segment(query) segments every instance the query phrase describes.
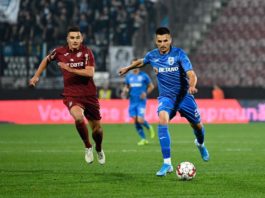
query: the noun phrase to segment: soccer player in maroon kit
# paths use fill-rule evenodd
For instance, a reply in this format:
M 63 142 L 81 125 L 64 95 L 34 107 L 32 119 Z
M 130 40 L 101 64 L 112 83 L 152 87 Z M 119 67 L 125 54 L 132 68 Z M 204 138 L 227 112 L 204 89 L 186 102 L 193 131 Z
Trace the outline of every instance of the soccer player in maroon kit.
M 51 53 L 42 60 L 34 76 L 30 80 L 29 84 L 34 87 L 39 80 L 40 75 L 46 68 L 49 62 L 53 60 L 56 60 L 62 72 L 64 81 L 63 101 L 75 121 L 75 125 L 78 132 L 85 145 L 85 159 L 88 164 L 92 163 L 94 159 L 92 146 L 89 140 L 89 136 L 88 129 L 85 123 L 85 118 L 87 119 L 92 130 L 92 136 L 96 145 L 95 149 L 97 153 L 98 162 L 101 164 L 105 164 L 105 155 L 102 146 L 103 132 L 100 121 L 101 117 L 99 109 L 100 109 L 99 100 L 98 102 L 96 87 L 93 80 L 95 69 L 95 63 L 93 54 L 91 50 L 82 44 L 83 38 L 79 28 L 77 27 L 72 27 L 68 29 L 67 38 L 67 45 L 55 48 Z

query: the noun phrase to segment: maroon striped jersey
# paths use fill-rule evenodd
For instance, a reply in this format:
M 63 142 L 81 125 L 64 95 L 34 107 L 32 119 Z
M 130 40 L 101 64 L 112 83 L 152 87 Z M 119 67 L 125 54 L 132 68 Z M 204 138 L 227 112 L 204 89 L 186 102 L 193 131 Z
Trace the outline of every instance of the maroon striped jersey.
M 68 46 L 63 46 L 55 48 L 49 55 L 49 58 L 58 62 L 62 62 L 65 63 L 70 67 L 76 69 L 84 69 L 85 67 L 86 66 L 95 67 L 95 63 L 94 56 L 91 50 L 87 47 L 83 45 L 82 44 L 78 50 L 70 50 Z M 70 96 L 74 97 L 83 96 L 91 96 L 91 95 L 95 96 L 97 95 L 96 86 L 95 87 L 94 81 L 92 77 L 86 77 L 74 74 L 63 69 L 60 71 L 62 71 L 64 82 L 64 90 L 62 95 L 65 96 Z

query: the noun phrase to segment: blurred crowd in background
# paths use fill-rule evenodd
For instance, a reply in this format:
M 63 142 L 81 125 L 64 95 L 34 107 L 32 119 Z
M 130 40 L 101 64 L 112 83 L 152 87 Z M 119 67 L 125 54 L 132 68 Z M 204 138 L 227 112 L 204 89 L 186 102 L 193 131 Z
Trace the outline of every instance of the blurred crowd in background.
M 74 25 L 79 25 L 81 30 L 84 35 L 86 43 L 90 45 L 132 45 L 132 37 L 135 31 L 140 28 L 145 19 L 154 9 L 152 1 L 136 0 L 77 0 L 79 1 L 69 0 L 60 1 L 52 0 L 42 0 L 38 1 L 22 0 L 20 4 L 20 9 L 18 15 L 18 24 L 0 23 L 0 27 L 1 41 L 4 42 L 36 43 L 60 41 L 64 41 L 66 37 L 66 31 L 69 26 Z
M 105 86 L 102 82 L 108 81 L 114 97 L 118 97 L 122 79 L 115 75 L 118 68 L 127 63 L 129 59 L 142 57 L 146 52 L 155 47 L 154 40 L 154 31 L 159 26 L 168 26 L 171 30 L 174 45 L 183 49 L 188 53 L 198 77 L 198 86 L 200 90 L 198 97 L 211 97 L 211 90 L 216 85 L 223 89 L 226 97 L 254 97 L 263 98 L 265 85 L 265 43 L 264 28 L 265 0 L 259 0 L 137 0 L 42 0 L 38 1 L 22 0 L 20 2 L 17 23 L 0 22 L 0 86 L 3 90 L 20 88 L 27 89 L 27 81 L 38 66 L 40 60 L 54 47 L 65 43 L 66 31 L 69 26 L 79 25 L 85 38 L 84 42 L 92 48 L 95 56 L 98 73 L 102 72 L 97 80 L 101 80 L 100 88 Z M 62 85 L 61 75 L 56 65 L 52 65 L 47 71 L 42 82 L 37 88 L 41 89 L 60 89 Z M 155 75 L 150 68 L 147 71 L 156 86 Z M 118 60 L 121 54 L 127 55 L 122 60 Z M 8 0 L 4 0 L 1 2 L 9 2 Z M 102 79 L 103 73 L 106 78 Z M 251 90 L 252 94 L 247 93 Z

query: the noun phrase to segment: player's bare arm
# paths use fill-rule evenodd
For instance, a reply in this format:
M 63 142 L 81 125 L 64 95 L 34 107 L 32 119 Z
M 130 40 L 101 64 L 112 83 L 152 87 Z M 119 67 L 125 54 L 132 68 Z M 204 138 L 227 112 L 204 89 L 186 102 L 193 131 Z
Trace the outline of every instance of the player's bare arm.
M 194 71 L 193 70 L 189 70 L 187 73 L 187 74 L 189 81 L 189 87 L 188 91 L 190 94 L 194 94 L 198 92 L 198 89 L 196 87 L 197 81 L 197 77 Z
M 140 99 L 145 99 L 147 96 L 149 94 L 153 91 L 154 87 L 153 83 L 149 83 L 148 88 L 147 86 L 147 91 L 142 93 L 140 97 L 142 98 Z
M 122 90 L 121 94 L 121 98 L 126 98 L 129 92 L 129 86 L 127 85 L 125 85 Z
M 119 71 L 119 75 L 122 76 L 128 72 L 129 71 L 133 69 L 142 67 L 144 66 L 143 59 L 138 59 L 134 61 L 133 60 L 132 64 L 126 67 L 121 68 Z
M 149 94 L 153 91 L 154 87 L 153 83 L 149 83 L 147 90 L 147 94 Z
M 62 62 L 60 62 L 57 64 L 61 67 L 60 68 L 65 70 L 71 73 L 73 73 L 77 75 L 88 77 L 93 77 L 94 75 L 94 67 L 90 66 L 87 66 L 83 69 L 77 69 L 69 67 L 68 65 Z
M 43 59 L 40 64 L 36 72 L 32 78 L 31 78 L 29 82 L 29 86 L 31 86 L 35 87 L 37 83 L 39 80 L 39 78 L 42 73 L 46 68 L 48 64 L 49 60 L 49 56 L 51 55 L 49 55 Z
M 54 59 L 54 58 L 56 54 L 55 50 L 53 51 L 42 60 L 36 72 L 32 78 L 31 78 L 29 82 L 29 86 L 31 86 L 35 87 L 37 83 L 39 80 L 39 78 L 42 73 L 46 68 L 49 62 Z

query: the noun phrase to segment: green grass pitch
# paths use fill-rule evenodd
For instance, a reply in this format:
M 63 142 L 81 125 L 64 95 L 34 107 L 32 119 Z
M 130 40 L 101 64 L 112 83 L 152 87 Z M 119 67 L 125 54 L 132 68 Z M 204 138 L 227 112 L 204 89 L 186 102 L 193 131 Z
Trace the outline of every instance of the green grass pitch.
M 174 173 L 161 178 L 154 175 L 162 164 L 162 159 L 158 139 L 150 140 L 150 144 L 140 147 L 136 145 L 138 139 L 133 124 L 119 125 L 103 125 L 104 131 L 104 149 L 106 156 L 106 163 L 103 167 L 95 160 L 90 166 L 84 162 L 84 147 L 73 125 L 18 125 L 0 124 L 0 197 L 23 197 L 27 198 L 32 197 L 69 197 L 108 198 L 112 197 L 123 198 L 190 197 L 229 197 L 234 198 L 265 197 L 265 123 L 238 125 L 206 125 L 206 143 L 212 159 L 208 162 L 203 162 L 196 147 L 193 143 L 194 137 L 191 129 L 187 124 L 170 125 L 170 130 L 172 142 L 172 161 L 175 167 L 180 161 L 190 161 L 195 164 L 197 171 L 196 177 L 190 181 L 179 181 Z

